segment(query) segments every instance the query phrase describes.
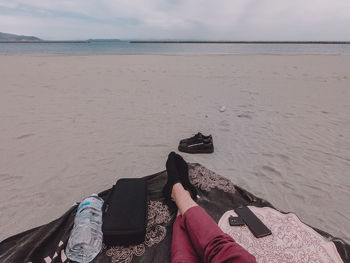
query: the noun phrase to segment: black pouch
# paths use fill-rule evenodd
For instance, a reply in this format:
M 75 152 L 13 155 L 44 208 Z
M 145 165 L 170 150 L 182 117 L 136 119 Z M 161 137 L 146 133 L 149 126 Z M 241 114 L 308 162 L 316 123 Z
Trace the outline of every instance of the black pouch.
M 132 245 L 142 243 L 145 239 L 147 220 L 147 187 L 145 179 L 141 178 L 127 178 L 118 180 L 116 184 L 113 187 L 109 196 L 104 204 L 103 211 L 103 223 L 102 228 L 104 243 L 108 245 Z

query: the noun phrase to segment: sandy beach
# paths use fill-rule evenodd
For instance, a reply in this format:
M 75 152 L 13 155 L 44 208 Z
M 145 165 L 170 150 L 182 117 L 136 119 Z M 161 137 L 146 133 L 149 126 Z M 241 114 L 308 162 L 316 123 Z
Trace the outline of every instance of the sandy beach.
M 208 155 L 181 154 L 189 162 L 198 162 L 255 194 L 266 199 L 281 210 L 295 212 L 304 222 L 350 242 L 350 61 L 350 56 L 344 55 L 99 55 L 82 56 L 37 55 L 1 55 L 0 60 L 0 229 L 0 240 L 53 220 L 60 216 L 74 203 L 93 193 L 110 188 L 120 177 L 140 177 L 164 170 L 167 154 L 177 149 L 178 141 L 199 131 L 213 135 L 215 152 Z M 227 109 L 223 113 L 218 110 L 223 106 Z

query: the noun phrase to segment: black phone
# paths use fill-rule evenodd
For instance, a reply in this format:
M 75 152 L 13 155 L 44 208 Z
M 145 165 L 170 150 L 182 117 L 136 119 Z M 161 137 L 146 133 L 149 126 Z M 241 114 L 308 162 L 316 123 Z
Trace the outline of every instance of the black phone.
M 242 218 L 238 217 L 235 217 L 231 215 L 229 218 L 229 222 L 230 226 L 241 226 L 245 225 L 244 220 L 243 222 Z
M 259 238 L 267 236 L 272 234 L 270 230 L 264 224 L 248 207 L 244 206 L 245 207 L 241 207 L 234 209 L 237 215 L 238 214 L 239 215 L 248 227 L 255 237 Z

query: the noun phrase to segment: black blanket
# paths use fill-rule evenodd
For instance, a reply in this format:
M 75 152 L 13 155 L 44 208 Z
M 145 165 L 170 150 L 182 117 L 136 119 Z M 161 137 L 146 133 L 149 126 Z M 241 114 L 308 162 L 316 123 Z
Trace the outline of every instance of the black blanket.
M 115 262 L 127 263 L 130 262 L 170 262 L 170 251 L 172 231 L 172 227 L 176 214 L 176 210 L 171 210 L 165 205 L 161 190 L 167 179 L 166 170 L 146 177 L 148 190 L 148 221 L 146 238 L 145 242 L 136 246 L 124 247 L 109 247 L 104 244 L 102 250 L 92 262 L 106 263 Z M 56 220 L 44 225 L 13 236 L 5 240 L 0 243 L 0 263 L 17 263 L 21 262 L 26 263 L 30 262 L 35 263 L 40 262 L 65 263 L 70 262 L 66 257 L 64 250 L 72 228 L 77 205 L 73 205 L 66 213 Z M 200 198 L 197 200 L 198 204 L 206 210 L 213 218 L 217 223 L 224 212 L 242 205 L 251 205 L 261 207 L 265 206 L 273 207 L 269 202 L 257 197 L 234 184 L 227 179 L 214 173 L 198 164 L 190 164 L 190 176 L 192 183 L 196 186 Z M 350 262 L 350 246 L 343 241 L 333 237 L 325 232 L 314 228 L 320 234 L 333 242 L 336 246 L 338 251 L 344 262 Z M 104 199 L 108 196 L 110 189 L 98 194 Z

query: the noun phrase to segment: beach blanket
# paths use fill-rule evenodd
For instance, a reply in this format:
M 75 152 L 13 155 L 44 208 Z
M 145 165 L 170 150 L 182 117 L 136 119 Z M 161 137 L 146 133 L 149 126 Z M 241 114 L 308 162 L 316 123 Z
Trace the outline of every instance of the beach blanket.
M 291 213 L 284 214 L 270 207 L 262 207 L 248 206 L 251 211 L 270 229 L 272 234 L 261 238 L 255 238 L 247 226 L 238 226 L 234 227 L 230 226 L 228 220 L 230 216 L 237 216 L 234 210 L 230 210 L 223 215 L 218 224 L 222 231 L 228 234 L 239 244 L 253 254 L 258 262 L 281 263 L 279 262 L 290 263 L 312 262 L 325 263 L 331 262 L 336 263 L 341 263 L 343 262 L 333 242 L 326 239 L 310 227 L 301 222 L 295 214 Z
M 172 232 L 172 225 L 176 216 L 176 212 L 165 205 L 161 190 L 167 179 L 166 170 L 146 177 L 148 189 L 148 220 L 146 238 L 142 244 L 127 247 L 111 246 L 104 245 L 101 251 L 92 262 L 105 263 L 154 262 L 170 262 L 170 252 Z M 65 248 L 72 228 L 77 204 L 69 209 L 66 213 L 59 218 L 47 224 L 10 237 L 0 243 L 0 263 L 12 263 L 17 262 L 30 263 L 67 263 L 71 261 L 65 256 Z M 226 212 L 242 205 L 247 205 L 257 207 L 267 207 L 274 208 L 271 203 L 255 196 L 247 191 L 234 184 L 229 180 L 207 169 L 199 164 L 189 164 L 190 179 L 197 189 L 199 197 L 197 201 L 200 206 L 204 208 L 217 223 Z M 313 231 L 334 244 L 336 251 L 344 262 L 350 262 L 350 247 L 347 243 L 313 227 Z M 108 196 L 110 189 L 98 194 L 104 199 Z

